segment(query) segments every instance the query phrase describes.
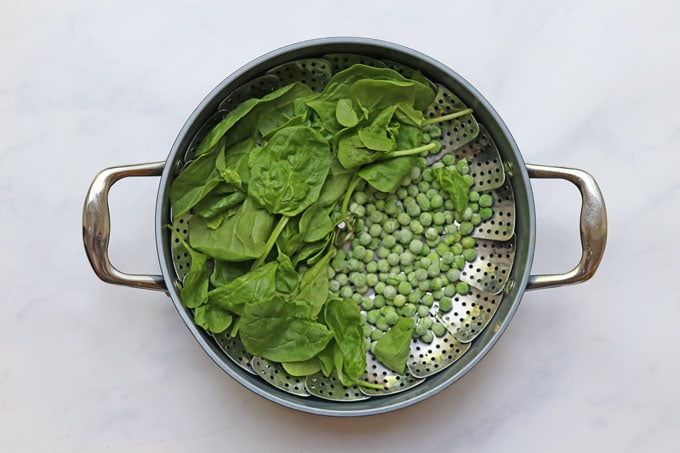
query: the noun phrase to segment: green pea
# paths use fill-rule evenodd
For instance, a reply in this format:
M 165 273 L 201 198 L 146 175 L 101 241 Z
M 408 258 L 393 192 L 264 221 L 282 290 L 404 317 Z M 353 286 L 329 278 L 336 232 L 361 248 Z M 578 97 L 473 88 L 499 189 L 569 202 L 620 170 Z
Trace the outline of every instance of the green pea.
M 439 300 L 438 308 L 440 312 L 446 313 L 451 311 L 453 306 L 453 302 L 451 297 L 445 297 Z
M 363 205 L 367 203 L 368 199 L 368 195 L 365 192 L 361 191 L 355 191 L 353 195 L 353 199 L 359 204 Z
M 440 300 L 445 297 L 443 289 L 442 289 L 443 287 L 439 289 L 432 292 L 432 294 L 435 299 L 436 300 Z
M 417 309 L 417 314 L 421 319 L 430 315 L 429 308 L 429 307 L 422 305 L 420 305 Z
M 378 319 L 379 319 L 380 315 L 379 311 L 377 309 L 373 309 L 368 311 L 366 317 L 366 321 L 371 324 L 375 324 Z
M 378 329 L 374 329 L 370 334 L 371 341 L 372 340 L 376 341 L 383 337 L 384 333 L 383 331 Z
M 342 298 L 351 298 L 354 293 L 353 289 L 349 286 L 342 286 L 339 293 Z
M 353 282 L 355 286 L 359 287 L 362 286 L 366 286 L 367 282 L 366 279 L 366 275 L 361 273 L 355 273 L 352 282 Z
M 373 239 L 381 236 L 382 232 L 382 227 L 380 224 L 376 223 L 372 225 L 371 225 L 369 229 L 369 233 Z
M 403 187 L 399 187 L 396 192 L 397 197 L 401 200 L 405 199 L 408 195 L 408 194 L 407 190 Z
M 385 321 L 387 320 L 383 317 L 380 317 L 375 324 L 377 328 L 384 332 L 386 332 L 388 329 L 389 331 L 390 325 Z
M 463 253 L 463 258 L 468 262 L 472 262 L 476 260 L 477 254 L 475 249 L 466 249 Z
M 370 287 L 374 287 L 379 283 L 379 279 L 377 275 L 374 273 L 370 273 L 366 275 L 366 284 Z
M 421 299 L 421 304 L 427 307 L 432 307 L 434 303 L 434 297 L 431 295 L 433 294 L 425 294 Z
M 421 208 L 418 204 L 414 203 L 409 203 L 411 204 L 408 204 L 406 213 L 412 218 L 419 216 L 421 213 Z M 410 222 L 411 218 L 410 220 L 409 218 L 409 224 Z
M 360 245 L 352 249 L 351 253 L 352 257 L 358 260 L 363 260 L 364 257 L 366 253 L 366 248 L 362 245 Z
M 373 237 L 367 232 L 362 232 L 359 236 L 359 243 L 364 246 L 366 246 L 370 244 Z
M 436 291 L 440 290 L 444 285 L 444 280 L 440 277 L 434 277 L 430 282 L 430 286 L 431 290 Z M 435 298 L 439 298 L 435 295 L 434 296 Z
M 447 330 L 445 326 L 440 323 L 436 322 L 432 324 L 431 330 L 432 332 L 435 336 L 440 337 L 444 336 Z
M 453 297 L 456 293 L 456 289 L 454 284 L 452 283 L 448 283 L 444 288 L 444 296 L 449 297 Z
M 415 166 L 413 168 L 412 166 L 410 173 L 410 177 L 412 180 L 416 180 L 420 178 L 421 174 L 421 170 L 419 167 Z
M 425 212 L 424 212 L 419 216 L 419 220 L 421 224 L 425 227 L 429 227 L 431 225 L 433 221 L 432 214 Z
M 340 288 L 340 285 L 338 281 L 336 280 L 330 280 L 329 283 L 329 291 L 333 293 L 338 293 Z
M 413 234 L 418 235 L 422 234 L 424 232 L 424 228 L 421 223 L 417 220 L 412 220 L 410 224 L 410 230 L 411 230 Z
M 456 284 L 456 292 L 459 294 L 464 295 L 468 294 L 468 293 L 470 289 L 468 284 L 464 282 L 460 282 Z
M 479 206 L 484 208 L 488 208 L 492 206 L 493 204 L 493 199 L 490 195 L 486 194 L 480 196 L 479 201 Z
M 444 225 L 446 221 L 446 217 L 444 213 L 442 212 L 437 212 L 433 214 L 433 222 L 434 224 L 439 226 Z
M 424 181 L 431 182 L 433 181 L 433 175 L 432 173 L 431 168 L 427 168 L 423 170 L 422 174 L 422 178 Z
M 483 221 L 489 220 L 492 217 L 493 213 L 492 209 L 490 208 L 486 208 L 486 207 L 480 209 L 480 216 Z
M 377 263 L 376 261 L 372 261 L 366 264 L 366 272 L 368 272 L 370 276 L 370 274 L 374 274 L 378 272 L 378 268 Z
M 432 227 L 428 227 L 425 231 L 425 238 L 428 240 L 433 241 L 439 238 L 439 234 L 436 229 Z
M 419 268 L 414 271 L 416 279 L 420 282 L 427 280 L 429 275 L 427 270 L 422 268 Z
M 462 178 L 465 183 L 466 183 L 468 187 L 472 186 L 474 183 L 474 179 L 471 175 L 467 174 L 464 174 Z
M 480 197 L 480 196 L 479 192 L 473 190 L 469 192 L 468 197 L 469 201 L 473 203 L 477 203 L 479 201 Z
M 398 294 L 394 297 L 393 302 L 394 306 L 397 307 L 403 307 L 406 303 L 406 297 L 402 294 Z
M 415 325 L 414 330 L 414 335 L 418 337 L 420 337 L 428 332 L 428 328 L 419 322 Z
M 367 297 L 363 297 L 361 301 L 361 308 L 368 311 L 369 310 L 371 310 L 374 306 L 373 301 L 372 299 Z
M 449 282 L 453 283 L 459 280 L 460 276 L 460 270 L 456 268 L 453 268 L 448 271 L 447 271 L 446 275 Z
M 394 219 L 389 218 L 391 219 L 386 220 L 383 225 L 383 229 L 385 233 L 390 234 L 394 232 L 398 227 L 398 222 Z
M 430 205 L 432 209 L 438 209 L 442 208 L 444 204 L 444 200 L 441 195 L 437 194 L 433 196 L 433 197 L 430 201 Z
M 377 211 L 383 211 L 385 206 L 385 200 L 383 199 L 378 199 L 374 202 Z M 377 192 L 375 196 L 377 197 L 380 192 Z
M 463 221 L 460 225 L 459 230 L 461 234 L 461 235 L 466 236 L 471 234 L 474 228 L 474 226 L 471 222 Z
M 391 266 L 387 260 L 388 259 L 380 259 L 377 261 L 378 271 L 381 273 L 388 273 Z
M 465 236 L 467 237 L 462 238 L 460 243 L 463 248 L 465 249 L 469 249 L 474 247 L 476 242 L 474 238 L 470 236 Z
M 422 296 L 422 292 L 417 288 L 414 288 L 407 296 L 407 298 L 408 302 L 416 304 L 419 302 Z
M 348 276 L 346 274 L 342 273 L 337 273 L 334 279 L 335 279 L 340 286 L 344 286 L 348 284 L 349 280 Z
M 462 270 L 465 266 L 465 260 L 463 256 L 461 255 L 456 255 L 454 259 L 454 264 L 453 262 L 454 267 L 460 270 Z
M 427 280 L 419 282 L 418 287 L 421 291 L 425 292 L 430 290 L 430 284 L 429 280 Z
M 392 326 L 397 323 L 400 318 L 400 317 L 395 311 L 394 313 L 390 313 L 390 314 L 385 316 L 385 321 L 391 326 Z
M 440 137 L 442 134 L 441 128 L 435 125 L 431 125 L 429 130 L 428 132 L 431 137 L 436 138 Z
M 398 214 L 397 219 L 398 223 L 403 226 L 409 225 L 411 221 L 410 215 L 404 212 L 402 212 Z
M 400 314 L 405 317 L 411 317 L 415 315 L 417 311 L 417 305 L 414 303 L 406 303 L 400 310 Z
M 375 308 L 380 308 L 384 307 L 386 302 L 383 296 L 381 295 L 376 295 L 375 297 L 374 295 L 373 303 Z
M 426 195 L 424 193 L 428 190 L 430 189 L 430 184 L 426 181 L 422 181 L 418 182 L 418 189 L 421 194 L 422 195 L 427 199 Z
M 403 281 L 398 284 L 398 285 L 397 289 L 399 293 L 405 296 L 407 296 L 412 290 L 412 286 L 407 281 Z
M 409 195 L 409 197 L 414 198 L 416 197 L 419 192 L 416 184 L 412 184 L 407 187 L 407 191 Z M 418 167 L 414 167 L 412 168 L 416 168 Z
M 391 285 L 386 285 L 382 292 L 382 293 L 386 300 L 393 300 L 397 293 L 397 291 L 395 287 Z
M 465 221 L 470 221 L 471 217 L 472 217 L 473 213 L 472 209 L 468 206 L 462 214 L 462 219 Z
M 471 216 L 470 222 L 475 226 L 479 225 L 482 221 L 481 216 L 479 213 L 473 213 L 472 218 Z
M 400 258 L 399 263 L 403 266 L 407 266 L 413 263 L 414 257 L 412 253 L 408 251 L 404 251 L 400 256 Z
M 455 159 L 454 155 L 450 154 L 446 154 L 442 159 L 443 164 L 448 167 L 454 165 L 455 161 Z
M 370 221 L 373 222 L 372 217 L 377 210 L 374 203 L 369 203 L 365 206 L 366 208 L 366 212 L 368 216 Z

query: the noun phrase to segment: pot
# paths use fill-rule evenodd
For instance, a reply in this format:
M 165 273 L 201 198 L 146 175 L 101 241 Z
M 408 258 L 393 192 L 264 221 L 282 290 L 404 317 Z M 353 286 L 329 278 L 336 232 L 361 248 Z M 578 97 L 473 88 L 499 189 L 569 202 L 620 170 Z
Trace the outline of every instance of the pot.
M 504 122 L 481 94 L 459 75 L 444 65 L 421 53 L 392 43 L 362 38 L 327 38 L 298 43 L 271 52 L 247 64 L 223 81 L 202 101 L 183 126 L 165 161 L 104 169 L 96 176 L 86 198 L 83 215 L 83 234 L 86 253 L 96 274 L 106 282 L 140 288 L 164 291 L 171 299 L 190 332 L 215 363 L 245 387 L 270 400 L 287 407 L 316 414 L 343 416 L 367 415 L 390 411 L 416 403 L 436 394 L 459 379 L 485 356 L 504 332 L 521 301 L 524 291 L 583 282 L 593 276 L 601 260 L 606 244 L 606 212 L 603 197 L 594 179 L 582 170 L 526 164 Z M 173 266 L 170 230 L 164 226 L 172 222 L 168 195 L 170 184 L 179 171 L 193 139 L 202 126 L 213 116 L 218 106 L 230 93 L 274 68 L 295 60 L 314 58 L 336 53 L 353 54 L 389 61 L 418 70 L 429 79 L 447 87 L 475 112 L 475 117 L 496 144 L 514 195 L 514 262 L 504 285 L 502 300 L 486 328 L 478 334 L 465 354 L 449 367 L 427 378 L 423 383 L 400 393 L 362 400 L 338 402 L 294 395 L 276 388 L 240 367 L 226 354 L 213 337 L 194 324 L 191 312 L 182 306 L 178 294 L 180 280 Z M 131 275 L 120 271 L 111 264 L 108 257 L 110 230 L 108 195 L 110 187 L 118 180 L 136 176 L 160 176 L 156 205 L 155 225 L 156 245 L 162 275 Z M 554 178 L 566 180 L 576 185 L 582 196 L 580 223 L 582 255 L 578 264 L 567 273 L 548 275 L 530 275 L 535 239 L 535 216 L 530 178 Z

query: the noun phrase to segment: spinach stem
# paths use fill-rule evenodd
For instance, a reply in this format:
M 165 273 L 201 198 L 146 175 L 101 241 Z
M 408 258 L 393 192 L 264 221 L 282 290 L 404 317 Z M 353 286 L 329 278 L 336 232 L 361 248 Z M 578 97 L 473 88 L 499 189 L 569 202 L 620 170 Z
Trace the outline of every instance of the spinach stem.
M 239 316 L 234 323 L 231 330 L 230 335 L 231 338 L 233 338 L 237 336 L 240 325 L 241 318 Z
M 352 194 L 361 179 L 357 174 L 350 183 L 344 198 L 341 210 L 341 218 L 344 219 L 347 217 L 348 209 Z
M 273 231 L 266 244 L 264 253 L 252 264 L 251 270 L 255 269 L 262 265 L 276 242 L 279 236 L 285 227 L 291 217 L 283 215 L 280 219 Z
M 412 155 L 419 154 L 422 152 L 428 151 L 436 147 L 436 142 L 430 142 L 429 144 L 423 145 L 415 148 L 404 150 L 399 150 L 390 154 L 385 158 L 387 159 Z
M 421 123 L 421 127 L 429 125 L 438 123 L 439 122 L 451 120 L 471 113 L 474 111 L 469 108 L 466 109 L 462 110 L 449 114 L 438 117 L 427 119 Z
M 384 385 L 374 384 L 366 381 L 360 380 L 358 382 L 357 380 L 357 385 L 361 387 L 378 390 L 384 390 Z

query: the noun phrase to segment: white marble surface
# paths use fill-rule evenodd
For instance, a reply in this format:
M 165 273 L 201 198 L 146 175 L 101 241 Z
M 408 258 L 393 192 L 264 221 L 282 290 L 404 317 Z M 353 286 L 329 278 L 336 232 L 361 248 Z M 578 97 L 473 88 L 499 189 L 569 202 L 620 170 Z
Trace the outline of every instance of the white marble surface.
M 675 451 L 680 441 L 680 297 L 677 292 L 680 140 L 680 4 L 674 0 L 565 2 L 523 1 L 290 1 L 284 2 L 5 0 L 0 8 L 0 264 L 0 452 L 185 451 L 383 451 L 578 451 L 617 452 Z M 605 195 L 609 213 L 609 242 L 605 258 L 594 280 L 582 285 L 527 293 L 507 332 L 490 354 L 463 379 L 434 398 L 397 412 L 365 418 L 337 419 L 299 413 L 275 405 L 247 391 L 216 367 L 189 334 L 165 294 L 105 285 L 95 277 L 85 257 L 81 239 L 81 208 L 93 174 L 107 166 L 163 160 L 185 119 L 208 91 L 239 66 L 270 50 L 303 39 L 336 35 L 370 36 L 404 44 L 435 57 L 463 75 L 489 99 L 507 123 L 528 162 L 584 168 L 595 174 Z M 157 273 L 152 227 L 157 179 L 151 178 L 122 183 L 112 191 L 112 260 L 124 270 Z M 564 271 L 578 259 L 578 195 L 569 184 L 558 182 L 535 182 L 538 234 L 534 272 Z

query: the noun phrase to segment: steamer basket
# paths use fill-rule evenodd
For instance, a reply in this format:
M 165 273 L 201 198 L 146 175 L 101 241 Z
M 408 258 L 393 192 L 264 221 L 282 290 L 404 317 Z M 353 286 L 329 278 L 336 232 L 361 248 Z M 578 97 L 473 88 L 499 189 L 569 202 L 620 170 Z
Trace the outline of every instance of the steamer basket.
M 592 276 L 600 263 L 606 243 L 606 212 L 602 196 L 594 179 L 582 170 L 525 164 L 515 142 L 501 119 L 485 99 L 465 80 L 449 68 L 421 53 L 392 43 L 361 38 L 326 38 L 294 44 L 269 53 L 249 63 L 227 78 L 209 94 L 187 120 L 165 161 L 105 169 L 95 177 L 86 199 L 83 216 L 83 232 L 86 251 L 95 273 L 109 283 L 166 291 L 190 332 L 217 365 L 250 390 L 281 405 L 310 413 L 340 416 L 369 415 L 393 410 L 410 405 L 434 395 L 459 379 L 486 355 L 506 329 L 526 290 L 583 282 Z M 172 224 L 182 234 L 186 234 L 180 219 L 172 219 L 168 196 L 170 184 L 191 155 L 203 133 L 243 100 L 263 94 L 291 81 L 302 81 L 319 91 L 332 73 L 355 62 L 385 65 L 403 73 L 418 71 L 437 86 L 441 105 L 461 103 L 473 109 L 480 135 L 472 142 L 465 142 L 465 125 L 452 125 L 443 143 L 445 152 L 452 152 L 471 161 L 477 190 L 487 190 L 494 195 L 502 217 L 480 226 L 475 232 L 479 257 L 461 276 L 474 288 L 470 295 L 457 300 L 459 307 L 442 318 L 448 333 L 431 345 L 414 343 L 408 373 L 398 377 L 373 361 L 373 377 L 386 387 L 376 393 L 344 388 L 332 379 L 317 377 L 305 380 L 288 376 L 275 364 L 248 355 L 238 341 L 223 335 L 212 336 L 194 324 L 191 312 L 181 305 L 177 291 L 187 265 L 183 254 L 174 249 L 170 230 L 163 225 Z M 162 275 L 129 275 L 114 268 L 107 257 L 110 228 L 108 192 L 114 181 L 131 176 L 161 176 L 156 205 L 156 243 Z M 577 266 L 564 274 L 530 275 L 535 239 L 535 214 L 530 178 L 560 178 L 574 183 L 583 196 L 580 220 L 582 256 Z M 328 68 L 319 68 L 318 58 L 328 62 Z

